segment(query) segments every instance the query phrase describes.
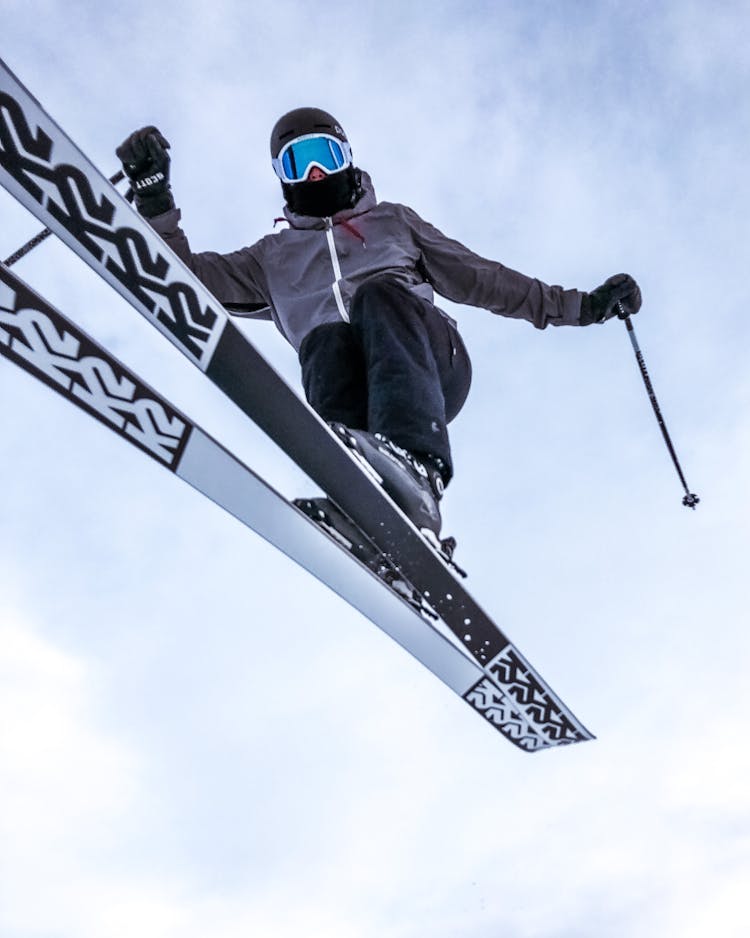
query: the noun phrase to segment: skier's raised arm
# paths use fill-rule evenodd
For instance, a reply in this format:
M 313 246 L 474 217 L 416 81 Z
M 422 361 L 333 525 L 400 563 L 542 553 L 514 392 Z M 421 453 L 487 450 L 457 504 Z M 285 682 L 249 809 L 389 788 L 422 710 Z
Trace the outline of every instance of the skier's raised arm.
M 170 144 L 156 126 L 148 126 L 131 133 L 115 151 L 130 181 L 134 202 L 139 213 L 145 217 L 171 248 L 230 312 L 252 318 L 271 319 L 270 301 L 263 271 L 251 246 L 226 255 L 213 252 L 193 253 L 186 235 L 180 226 L 181 213 L 175 204 L 170 185 Z

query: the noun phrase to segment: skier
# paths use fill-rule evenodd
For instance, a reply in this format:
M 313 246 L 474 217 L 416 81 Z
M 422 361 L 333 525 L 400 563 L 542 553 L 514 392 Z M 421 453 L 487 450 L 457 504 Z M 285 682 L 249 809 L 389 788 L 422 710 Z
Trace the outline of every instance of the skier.
M 504 316 L 525 319 L 541 330 L 548 325 L 586 325 L 637 312 L 642 302 L 639 287 L 631 276 L 619 273 L 591 292 L 551 286 L 481 257 L 440 232 L 405 205 L 377 201 L 369 175 L 354 165 L 350 144 L 339 123 L 328 113 L 316 108 L 299 108 L 280 117 L 271 134 L 271 158 L 285 198 L 285 228 L 233 253 L 192 252 L 171 192 L 169 143 L 155 126 L 133 132 L 116 150 L 129 179 L 137 209 L 231 314 L 272 320 L 298 353 L 305 395 L 311 407 L 375 468 L 386 490 L 417 527 L 440 534 L 439 500 L 454 471 L 446 425 L 458 414 L 467 397 L 471 380 L 471 361 L 453 320 L 433 304 L 435 293 L 457 303 L 477 306 Z

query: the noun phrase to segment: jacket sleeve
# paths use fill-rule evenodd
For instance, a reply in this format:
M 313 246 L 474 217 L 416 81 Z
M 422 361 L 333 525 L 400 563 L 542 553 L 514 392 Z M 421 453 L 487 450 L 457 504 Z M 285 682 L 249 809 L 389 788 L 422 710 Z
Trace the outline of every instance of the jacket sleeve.
M 411 209 L 405 208 L 407 222 L 411 229 L 415 244 L 420 252 L 420 265 L 424 276 L 438 294 L 456 303 L 476 306 L 507 317 L 527 320 L 540 330 L 549 325 L 578 325 L 583 293 L 576 290 L 567 290 L 524 275 L 499 263 L 479 256 L 460 243 L 447 237 L 436 228 L 422 219 Z
M 192 253 L 186 233 L 180 228 L 181 211 L 176 208 L 148 220 L 152 226 L 168 245 L 230 313 L 254 319 L 272 319 L 271 303 L 265 275 L 258 258 L 260 252 L 257 244 L 228 254 L 212 252 Z

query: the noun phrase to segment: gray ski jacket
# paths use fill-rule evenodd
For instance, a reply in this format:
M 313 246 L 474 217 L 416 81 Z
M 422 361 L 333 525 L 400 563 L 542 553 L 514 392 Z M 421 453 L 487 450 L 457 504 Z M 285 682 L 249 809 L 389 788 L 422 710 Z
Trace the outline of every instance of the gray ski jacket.
M 457 241 L 448 238 L 405 205 L 377 201 L 370 178 L 362 172 L 363 195 L 354 207 L 326 219 L 296 215 L 284 209 L 290 227 L 266 236 L 254 244 L 231 253 L 191 252 L 187 237 L 179 226 L 181 214 L 177 208 L 151 219 L 151 224 L 231 314 L 272 320 L 297 351 L 306 335 L 319 324 L 348 320 L 349 305 L 355 291 L 365 280 L 384 275 L 396 278 L 421 297 L 433 303 L 435 293 L 453 302 L 483 308 L 500 315 L 527 320 L 540 330 L 549 325 L 578 325 L 583 293 L 543 283 L 476 254 Z

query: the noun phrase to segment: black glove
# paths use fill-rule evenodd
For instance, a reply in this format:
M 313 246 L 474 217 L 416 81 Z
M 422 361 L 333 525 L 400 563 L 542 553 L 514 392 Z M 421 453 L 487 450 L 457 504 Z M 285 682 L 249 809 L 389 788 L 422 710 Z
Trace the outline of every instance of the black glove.
M 116 154 L 123 164 L 123 168 L 131 183 L 131 188 L 138 211 L 143 215 L 150 218 L 163 213 L 175 207 L 169 182 L 170 158 L 167 151 L 170 145 L 157 128 L 152 126 L 147 126 L 131 134 L 116 150 Z
M 617 274 L 607 279 L 605 283 L 583 296 L 580 317 L 580 325 L 589 325 L 593 323 L 602 323 L 616 315 L 622 318 L 635 314 L 640 309 L 642 300 L 640 288 L 634 279 L 629 274 Z M 618 302 L 621 306 L 622 312 L 618 306 Z

